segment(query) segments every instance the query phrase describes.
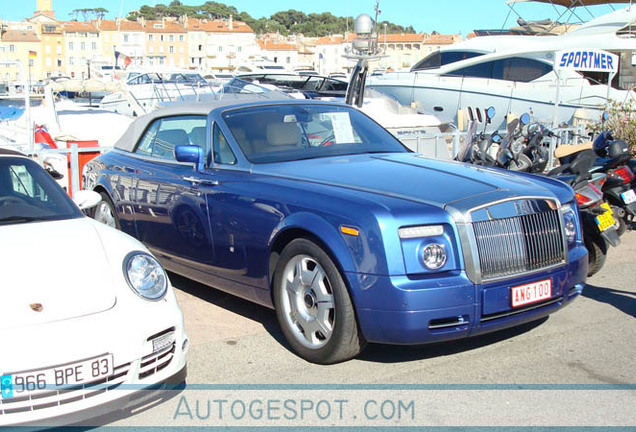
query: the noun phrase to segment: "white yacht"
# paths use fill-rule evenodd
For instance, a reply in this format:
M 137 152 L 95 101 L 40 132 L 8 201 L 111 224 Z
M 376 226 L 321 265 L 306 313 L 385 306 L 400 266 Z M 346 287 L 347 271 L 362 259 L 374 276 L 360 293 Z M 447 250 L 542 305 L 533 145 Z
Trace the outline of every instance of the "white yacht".
M 100 103 L 101 108 L 118 113 L 134 116 L 145 114 L 155 109 L 162 103 L 184 100 L 215 92 L 219 87 L 205 80 L 200 74 L 192 71 L 178 71 L 156 72 L 140 71 L 128 73 L 124 84 L 117 90 L 105 96 Z
M 636 81 L 636 72 L 632 59 L 636 50 L 636 28 L 632 28 L 636 19 L 636 8 L 631 6 L 600 17 L 562 35 L 547 36 L 531 35 L 480 36 L 453 45 L 444 50 L 433 53 L 420 61 L 407 73 L 390 73 L 369 79 L 367 86 L 392 96 L 401 103 L 421 110 L 435 113 L 442 122 L 458 122 L 458 111 L 495 106 L 497 115 L 490 126 L 494 129 L 501 127 L 508 113 L 530 112 L 536 120 L 547 124 L 569 122 L 575 117 L 590 119 L 598 118 L 608 98 L 622 102 L 636 97 L 632 89 Z M 568 49 L 602 49 L 620 56 L 619 72 L 611 87 L 606 86 L 607 74 L 561 70 L 558 75 L 553 69 L 555 52 Z M 554 109 L 558 94 L 558 107 Z

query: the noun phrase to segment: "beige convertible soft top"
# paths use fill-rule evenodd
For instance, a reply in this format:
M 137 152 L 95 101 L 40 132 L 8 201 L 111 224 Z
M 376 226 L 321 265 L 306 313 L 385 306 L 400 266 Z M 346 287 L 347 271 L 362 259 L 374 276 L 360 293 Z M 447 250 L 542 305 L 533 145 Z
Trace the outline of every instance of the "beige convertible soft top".
M 158 118 L 170 116 L 197 115 L 206 115 L 216 108 L 255 102 L 265 102 L 276 103 L 276 101 L 268 100 L 254 96 L 253 94 L 245 95 L 237 94 L 241 97 L 227 97 L 222 100 L 218 100 L 194 102 L 180 102 L 167 105 L 154 110 L 147 114 L 141 116 L 131 123 L 129 127 L 115 144 L 115 148 L 129 152 L 133 151 L 138 140 L 151 123 Z

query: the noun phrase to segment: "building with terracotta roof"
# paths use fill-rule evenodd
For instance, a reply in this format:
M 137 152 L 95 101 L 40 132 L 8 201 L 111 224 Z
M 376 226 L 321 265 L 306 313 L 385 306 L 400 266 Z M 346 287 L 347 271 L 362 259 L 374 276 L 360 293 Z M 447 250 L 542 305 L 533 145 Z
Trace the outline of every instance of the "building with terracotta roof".
M 325 36 L 317 39 L 315 43 L 314 59 L 314 63 L 319 74 L 324 75 L 335 72 L 350 71 L 356 62 L 343 57 L 346 53 L 350 51 L 353 39 L 356 38 L 354 34 L 350 33 L 345 35 L 335 35 Z
M 9 28 L 1 34 L 0 41 L 0 60 L 5 61 L 16 61 L 23 65 L 23 73 L 30 74 L 31 81 L 33 81 L 42 74 L 42 62 L 37 59 L 42 56 L 40 52 L 41 46 L 41 42 L 37 34 L 32 30 L 30 30 L 26 28 Z M 7 83 L 13 81 L 22 81 L 23 79 L 18 66 L 0 66 L 0 81 Z
M 36 78 L 41 79 L 46 77 L 66 75 L 64 32 L 63 23 L 55 19 L 53 11 L 37 11 L 33 17 L 26 20 L 27 23 L 34 26 L 34 30 L 38 35 L 41 41 L 40 54 L 36 61 L 41 63 L 41 74 Z
M 387 57 L 383 58 L 379 64 L 382 69 L 390 68 L 396 70 L 404 68 L 409 68 L 421 58 L 421 54 L 423 42 L 426 37 L 426 34 L 380 34 L 378 40 L 379 45 Z
M 206 41 L 207 38 L 206 31 L 207 20 L 193 19 L 184 16 L 183 23 L 187 32 L 188 48 L 188 68 L 205 70 L 207 64 Z
M 141 22 L 145 32 L 146 38 L 146 56 L 143 66 L 160 66 L 186 68 L 188 63 L 188 52 L 187 32 L 183 26 L 178 21 L 171 19 L 165 18 L 161 20 L 150 20 Z
M 380 61 L 380 68 L 390 68 L 396 70 L 405 69 L 409 69 L 418 61 L 432 52 L 437 51 L 444 45 L 452 44 L 462 39 L 459 34 L 450 35 L 406 34 L 380 34 L 378 40 L 379 46 L 387 56 Z
M 298 64 L 298 55 L 299 49 L 297 45 L 289 42 L 281 42 L 269 40 L 259 40 L 258 45 L 262 51 L 262 55 L 274 63 L 279 64 L 290 70 L 296 65 Z
M 250 26 L 241 21 L 236 21 L 231 17 L 227 20 L 205 20 L 199 21 L 200 28 L 196 29 L 193 25 L 188 27 L 189 31 L 202 29 L 205 33 L 205 42 L 204 44 L 205 56 L 201 61 L 201 69 L 205 71 L 224 70 L 231 70 L 240 64 L 246 63 L 260 55 L 261 50 L 256 41 L 256 37 Z M 193 39 L 193 45 L 197 50 L 197 54 L 200 55 L 199 46 L 200 39 Z
M 133 65 L 141 65 L 146 55 L 146 35 L 145 30 L 140 22 L 127 20 L 119 18 L 115 20 L 98 20 L 94 22 L 100 34 L 101 48 L 101 58 L 94 60 L 104 64 L 115 64 L 115 50 L 127 56 L 131 59 Z M 117 66 L 124 66 L 120 64 Z
M 89 75 L 90 64 L 101 52 L 101 41 L 99 31 L 93 22 L 67 21 L 63 22 L 64 40 L 64 47 L 66 51 L 66 73 L 74 78 L 86 79 Z

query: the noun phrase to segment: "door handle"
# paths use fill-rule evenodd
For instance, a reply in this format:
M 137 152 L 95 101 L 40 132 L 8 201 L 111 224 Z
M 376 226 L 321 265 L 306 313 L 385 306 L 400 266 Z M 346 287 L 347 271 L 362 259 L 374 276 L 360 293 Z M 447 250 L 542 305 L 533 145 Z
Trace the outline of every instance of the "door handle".
M 440 112 L 444 110 L 445 109 L 441 106 L 436 106 L 432 109 L 434 109 L 434 111 Z
M 195 177 L 184 177 L 182 178 L 184 181 L 188 181 L 190 182 L 194 185 L 201 185 L 218 186 L 219 182 L 216 180 L 208 180 Z

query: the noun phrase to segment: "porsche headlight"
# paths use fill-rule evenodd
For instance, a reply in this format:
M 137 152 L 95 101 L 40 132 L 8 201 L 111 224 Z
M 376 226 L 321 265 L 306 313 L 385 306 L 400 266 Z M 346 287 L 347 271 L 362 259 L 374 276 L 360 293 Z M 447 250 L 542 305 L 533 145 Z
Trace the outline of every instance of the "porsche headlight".
M 166 294 L 168 286 L 168 278 L 163 268 L 155 258 L 146 253 L 137 251 L 129 253 L 124 260 L 123 267 L 124 274 L 129 285 L 134 292 L 141 297 L 147 300 L 160 300 Z

